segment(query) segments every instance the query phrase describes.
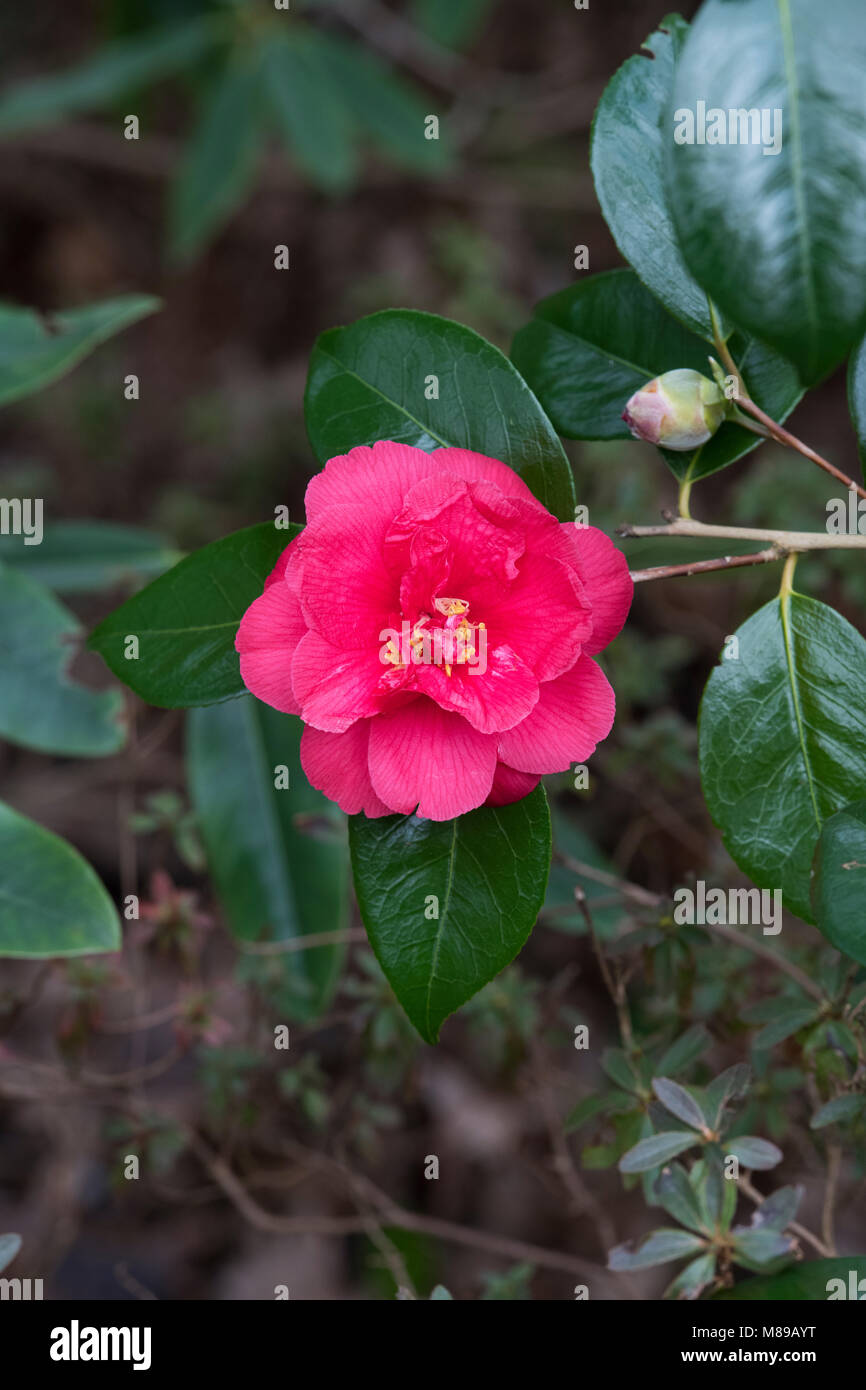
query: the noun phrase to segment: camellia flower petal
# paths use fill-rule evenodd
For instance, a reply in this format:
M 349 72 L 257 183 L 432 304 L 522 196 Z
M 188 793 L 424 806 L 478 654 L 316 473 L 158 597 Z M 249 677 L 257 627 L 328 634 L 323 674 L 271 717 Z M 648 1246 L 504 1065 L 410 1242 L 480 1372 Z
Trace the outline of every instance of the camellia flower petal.
M 518 474 L 500 461 L 463 449 L 422 450 L 387 440 L 332 459 L 306 489 L 308 527 L 288 546 L 240 624 L 236 642 L 244 684 L 260 700 L 304 719 L 301 761 L 309 781 L 348 813 L 379 817 L 397 812 L 446 821 L 484 804 L 501 805 L 526 797 L 542 775 L 585 760 L 610 730 L 614 715 L 614 693 L 593 657 L 619 633 L 630 607 L 632 584 L 624 556 L 600 530 L 559 522 L 538 502 Z

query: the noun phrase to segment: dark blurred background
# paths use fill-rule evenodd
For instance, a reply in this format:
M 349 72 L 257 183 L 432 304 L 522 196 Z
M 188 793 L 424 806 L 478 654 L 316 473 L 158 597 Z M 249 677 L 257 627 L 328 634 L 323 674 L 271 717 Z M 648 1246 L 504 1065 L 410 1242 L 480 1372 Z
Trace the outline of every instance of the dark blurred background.
M 584 1171 L 559 1119 L 597 1080 L 599 1050 L 575 1052 L 570 1031 L 581 1020 L 613 1042 L 614 1023 L 587 940 L 562 907 L 537 929 L 519 963 L 447 1028 L 436 1051 L 414 1042 L 360 944 L 353 945 L 345 988 L 327 1019 L 312 1027 L 292 1089 L 278 1095 L 256 1068 L 256 1048 L 272 1029 L 279 982 L 255 976 L 225 937 L 187 813 L 181 715 L 136 707 L 130 748 L 111 759 L 76 763 L 0 746 L 2 797 L 74 842 L 118 898 L 132 880 L 164 912 L 122 958 L 52 966 L 4 961 L 0 994 L 5 1089 L 0 1122 L 0 1229 L 20 1230 L 25 1248 L 14 1272 L 45 1278 L 50 1298 L 268 1299 L 284 1283 L 294 1299 L 392 1296 L 403 1260 L 423 1297 L 439 1279 L 458 1297 L 571 1298 L 574 1283 L 589 1282 L 593 1298 L 657 1295 L 658 1272 L 626 1282 L 604 1271 L 605 1249 L 648 1226 L 639 1191 L 624 1192 L 616 1172 Z M 161 296 L 163 309 L 107 344 L 60 383 L 0 413 L 0 494 L 44 497 L 48 519 L 101 519 L 149 527 L 183 551 L 270 516 L 280 502 L 301 520 L 305 485 L 316 466 L 304 432 L 302 401 L 308 355 L 319 332 L 385 306 L 425 309 L 463 321 L 505 350 L 538 299 L 574 280 L 573 246 L 588 244 L 592 273 L 622 263 L 595 200 L 587 157 L 591 116 L 606 80 L 663 18 L 663 0 L 620 0 L 577 12 L 567 0 L 491 0 L 452 48 L 447 13 L 461 6 L 322 2 L 295 8 L 311 24 L 373 51 L 411 84 L 455 139 L 453 167 L 434 176 L 399 165 L 368 144 L 354 187 L 336 195 L 318 188 L 274 136 L 263 153 L 251 193 L 201 253 L 179 268 L 166 253 L 166 192 L 182 158 L 208 62 L 109 104 L 0 139 L 0 299 L 49 312 L 136 290 Z M 701 689 L 725 636 L 774 588 L 774 576 L 758 571 L 641 586 L 630 625 L 606 662 L 618 694 L 618 727 L 593 764 L 592 792 L 577 796 L 563 777 L 553 787 L 571 852 L 662 894 L 700 870 L 738 882 L 704 812 L 697 775 L 695 722 Z M 72 68 L 113 40 L 224 7 L 188 0 L 40 0 L 4 9 L 0 24 L 4 84 Z M 183 1138 L 203 1124 L 263 1208 L 310 1220 L 368 1209 L 356 1175 L 368 1172 L 395 1203 L 451 1222 L 575 1256 L 584 1273 L 423 1234 L 321 1236 L 255 1230 Z M 825 481 L 802 459 L 767 449 L 694 489 L 694 516 L 759 525 L 822 527 Z M 676 499 L 675 481 L 653 449 L 621 443 L 569 445 L 578 491 L 596 525 L 652 521 Z M 857 469 L 840 374 L 807 398 L 794 417 L 796 432 L 851 473 Z M 797 583 L 857 620 L 864 587 L 856 565 L 842 558 L 801 564 Z M 104 593 L 73 603 L 86 625 L 108 612 L 118 597 Z M 740 1058 L 735 1024 L 716 1036 L 720 1065 Z M 636 564 L 685 558 L 679 550 L 632 546 Z M 123 1154 L 147 1152 L 145 1177 L 123 1179 Z M 813 1202 L 814 1163 L 800 1146 L 798 1175 Z M 98 683 L 107 679 L 96 659 L 77 658 L 76 672 Z M 732 986 L 747 959 L 729 952 L 721 972 Z M 142 138 L 123 140 L 122 117 L 137 112 Z M 290 247 L 291 270 L 274 273 L 273 246 Z M 426 1154 L 440 1156 L 439 1183 L 423 1180 Z M 124 400 L 123 377 L 140 377 L 140 400 Z M 706 981 L 705 1016 L 725 1000 Z

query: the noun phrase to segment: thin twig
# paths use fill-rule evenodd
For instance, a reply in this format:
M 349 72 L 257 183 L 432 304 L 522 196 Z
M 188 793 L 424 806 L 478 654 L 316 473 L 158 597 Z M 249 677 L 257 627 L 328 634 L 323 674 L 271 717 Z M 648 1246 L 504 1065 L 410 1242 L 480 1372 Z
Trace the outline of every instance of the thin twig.
M 267 955 L 298 952 L 330 945 L 367 941 L 367 934 L 363 928 L 348 928 L 309 934 L 274 942 L 239 942 L 242 951 L 254 954 Z
M 653 567 L 642 570 L 631 571 L 631 578 L 634 583 L 677 577 L 687 577 L 697 574 L 762 564 L 783 559 L 784 553 L 780 548 L 771 547 L 763 551 L 739 556 L 729 556 L 677 565 Z
M 842 1158 L 842 1150 L 840 1145 L 830 1143 L 827 1148 L 827 1176 L 822 1213 L 822 1238 L 828 1249 L 829 1255 L 836 1255 L 834 1227 L 835 1221 L 835 1203 Z
M 704 539 L 723 539 L 746 543 L 753 541 L 765 542 L 786 553 L 831 549 L 866 549 L 866 536 L 851 534 L 832 535 L 826 532 L 800 532 L 709 524 L 665 513 L 669 519 L 662 525 L 640 526 L 624 523 L 617 528 L 617 535 L 632 538 L 674 536 Z

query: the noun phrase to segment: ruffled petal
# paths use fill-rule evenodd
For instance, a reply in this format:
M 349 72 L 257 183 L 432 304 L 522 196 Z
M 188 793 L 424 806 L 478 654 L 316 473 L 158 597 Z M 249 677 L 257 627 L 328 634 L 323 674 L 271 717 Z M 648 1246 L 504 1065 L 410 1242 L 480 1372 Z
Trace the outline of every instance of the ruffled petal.
M 546 555 L 532 552 L 524 556 L 519 563 L 519 575 L 499 602 L 485 606 L 483 613 L 471 614 L 486 621 L 489 634 L 488 642 L 496 645 L 507 643 L 532 670 L 539 681 L 549 681 L 571 667 L 592 631 L 592 619 L 580 582 L 569 567 Z
M 309 482 L 305 496 L 305 505 L 308 522 L 313 521 L 330 507 L 352 505 L 390 519 L 402 508 L 406 493 L 421 478 L 441 471 L 442 465 L 433 461 L 433 455 L 415 447 L 391 441 L 381 441 L 369 446 L 360 446 L 329 460 L 322 471 Z
M 294 652 L 307 630 L 298 600 L 284 583 L 276 582 L 251 604 L 242 618 L 235 640 L 235 647 L 239 654 L 241 676 L 245 685 L 257 698 L 283 712 L 298 714 L 300 710 L 292 690 L 291 669 Z
M 412 669 L 415 688 L 431 697 L 444 709 L 461 715 L 477 730 L 486 734 L 509 729 L 527 717 L 538 701 L 539 685 L 532 671 L 509 647 L 502 646 L 488 652 L 477 647 L 478 664 L 453 665 L 450 676 L 440 664 L 417 664 Z
M 398 587 L 384 567 L 381 548 L 383 527 L 371 524 L 361 507 L 332 507 L 302 533 L 303 546 L 293 552 L 286 569 L 286 583 L 299 595 L 302 610 L 309 626 L 335 645 L 345 648 L 378 648 L 378 632 L 388 624 L 388 616 L 398 604 Z
M 584 645 L 584 651 L 590 655 L 597 653 L 609 644 L 620 632 L 628 615 L 633 596 L 633 584 L 625 556 L 604 532 L 592 526 L 580 527 L 564 524 L 563 529 L 573 533 L 580 559 L 581 575 L 592 606 L 592 635 Z
M 416 811 L 419 816 L 438 821 L 449 820 L 482 805 L 491 791 L 496 763 L 496 736 L 479 733 L 458 715 L 444 711 L 435 703 L 422 696 L 398 710 L 379 715 L 370 724 L 369 769 L 374 790 L 385 804 L 404 814 Z
M 495 484 L 507 497 L 526 500 L 536 503 L 533 493 L 516 471 L 500 460 L 469 450 L 451 447 L 434 450 L 430 457 L 437 461 L 437 469 L 444 469 L 468 481 L 485 481 Z
M 554 680 L 541 685 L 539 701 L 532 713 L 517 727 L 499 736 L 498 745 L 499 757 L 511 767 L 527 773 L 546 774 L 564 771 L 573 763 L 585 761 L 611 730 L 615 713 L 615 698 L 613 690 L 601 669 L 591 658 L 582 655 L 571 669 Z
M 301 764 L 310 784 L 339 806 L 346 814 L 353 815 L 362 812 L 372 819 L 391 814 L 390 808 L 383 803 L 373 790 L 368 769 L 368 750 L 370 721 L 360 720 L 343 733 L 323 732 L 310 726 L 305 727 L 301 740 L 300 753 Z
M 342 732 L 358 719 L 369 717 L 378 713 L 390 692 L 380 685 L 389 668 L 380 660 L 378 645 L 366 651 L 356 650 L 345 651 L 334 646 L 316 632 L 308 631 L 296 648 L 291 667 L 292 688 L 304 721 L 323 731 Z

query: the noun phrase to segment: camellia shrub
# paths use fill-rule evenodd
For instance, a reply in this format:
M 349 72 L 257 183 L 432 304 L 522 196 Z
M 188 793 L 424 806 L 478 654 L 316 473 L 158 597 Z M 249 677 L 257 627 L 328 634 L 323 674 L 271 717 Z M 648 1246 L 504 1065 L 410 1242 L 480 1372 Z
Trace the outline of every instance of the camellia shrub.
M 692 26 L 672 13 L 609 81 L 593 120 L 591 164 L 600 205 L 627 266 L 598 275 L 584 272 L 535 307 L 506 356 L 465 324 L 397 307 L 324 332 L 312 349 L 304 403 L 314 471 L 300 519 L 275 498 L 274 516 L 187 555 L 102 619 L 88 641 L 122 683 L 154 707 L 188 709 L 187 758 L 191 796 L 212 873 L 233 933 L 251 942 L 336 932 L 347 920 L 340 834 L 304 835 L 304 819 L 334 825 L 345 812 L 354 888 L 370 943 L 398 1002 L 424 1043 L 517 956 L 535 925 L 548 888 L 552 833 L 544 776 L 584 770 L 617 718 L 604 652 L 627 622 L 634 586 L 766 566 L 778 572 L 778 593 L 720 641 L 699 713 L 698 756 L 705 802 L 732 858 L 752 886 L 727 892 L 700 883 L 665 898 L 629 885 L 638 927 L 610 949 L 581 890 L 577 901 L 618 1013 L 622 1044 L 603 1058 L 611 1088 L 582 1100 L 566 1124 L 608 1134 L 584 1152 L 588 1167 L 614 1165 L 678 1224 L 610 1252 L 611 1269 L 626 1271 L 683 1260 L 669 1294 L 690 1298 L 733 1285 L 733 1267 L 776 1280 L 775 1297 L 821 1297 L 839 1267 L 864 1266 L 795 1224 L 801 1190 L 782 1186 L 767 1197 L 730 1177 L 776 1167 L 782 1150 L 761 1135 L 779 1076 L 757 1077 L 766 1112 L 754 1108 L 755 1081 L 745 1063 L 690 1081 L 709 1038 L 702 1021 L 662 1043 L 630 1016 L 622 957 L 658 947 L 687 952 L 700 927 L 750 921 L 765 956 L 786 912 L 811 925 L 824 962 L 815 977 L 788 962 L 783 992 L 751 1011 L 766 1048 L 796 1035 L 814 1064 L 813 1128 L 863 1134 L 866 978 L 866 642 L 841 614 L 797 587 L 798 556 L 840 548 L 866 553 L 859 517 L 866 488 L 784 426 L 804 394 L 847 360 L 852 426 L 866 458 L 866 24 L 858 0 L 706 0 Z M 620 441 L 614 468 L 634 470 L 633 437 L 656 446 L 676 485 L 677 510 L 622 525 L 622 537 L 670 540 L 669 563 L 631 572 L 618 542 L 591 523 L 560 439 Z M 739 463 L 766 441 L 785 447 L 790 470 L 821 468 L 844 503 L 838 523 L 800 532 L 699 519 L 701 481 Z M 334 993 L 341 946 L 324 941 L 303 955 L 303 1007 L 312 1017 Z M 675 548 L 699 540 L 717 553 L 681 561 Z M 750 1222 L 735 1219 L 743 1190 L 757 1205 Z M 266 842 L 279 842 L 288 873 L 261 852 Z M 798 1233 L 822 1258 L 801 1266 Z M 83 929 L 77 949 L 105 949 Z

